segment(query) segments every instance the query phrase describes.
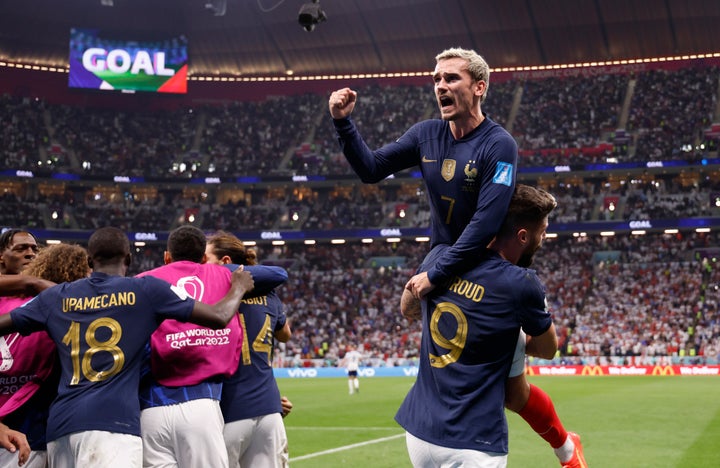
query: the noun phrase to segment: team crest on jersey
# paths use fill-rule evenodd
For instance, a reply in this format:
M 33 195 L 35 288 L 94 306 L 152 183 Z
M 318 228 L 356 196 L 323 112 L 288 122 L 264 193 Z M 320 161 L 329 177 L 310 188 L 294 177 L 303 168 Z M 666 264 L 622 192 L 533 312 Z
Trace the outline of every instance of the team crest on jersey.
M 496 168 L 495 173 L 493 179 L 493 183 L 500 184 L 508 186 L 512 186 L 513 178 L 513 165 L 508 163 L 502 162 L 498 162 Z
M 474 183 L 478 173 L 478 169 L 474 167 L 474 168 L 470 169 L 470 163 L 466 164 L 466 165 L 464 169 L 464 173 L 466 177 L 465 181 L 469 183 Z
M 456 161 L 453 159 L 445 159 L 442 164 L 441 175 L 447 182 L 451 181 L 454 177 L 456 166 Z

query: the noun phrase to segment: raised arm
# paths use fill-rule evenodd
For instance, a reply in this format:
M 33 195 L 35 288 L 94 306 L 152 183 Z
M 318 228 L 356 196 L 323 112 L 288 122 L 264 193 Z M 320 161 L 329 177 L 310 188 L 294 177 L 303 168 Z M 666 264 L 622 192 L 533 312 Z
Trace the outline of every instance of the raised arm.
M 350 115 L 357 99 L 357 93 L 347 88 L 332 93 L 329 101 L 330 113 L 333 118 L 333 123 L 343 154 L 355 172 L 363 183 L 376 183 L 401 170 L 417 165 L 420 157 L 417 148 L 416 130 L 415 126 L 411 127 L 401 138 L 376 150 L 371 150 L 362 138 Z

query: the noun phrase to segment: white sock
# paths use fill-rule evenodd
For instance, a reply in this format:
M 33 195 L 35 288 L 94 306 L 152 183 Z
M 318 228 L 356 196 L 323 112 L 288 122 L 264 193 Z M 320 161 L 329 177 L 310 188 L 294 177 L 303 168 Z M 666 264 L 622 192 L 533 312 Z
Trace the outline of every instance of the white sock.
M 568 436 L 566 440 L 562 446 L 558 448 L 554 449 L 554 452 L 560 461 L 561 463 L 565 463 L 569 461 L 572 457 L 574 452 L 575 447 L 572 439 Z
M 349 393 L 352 394 L 354 393 L 353 381 L 351 380 L 348 381 Z

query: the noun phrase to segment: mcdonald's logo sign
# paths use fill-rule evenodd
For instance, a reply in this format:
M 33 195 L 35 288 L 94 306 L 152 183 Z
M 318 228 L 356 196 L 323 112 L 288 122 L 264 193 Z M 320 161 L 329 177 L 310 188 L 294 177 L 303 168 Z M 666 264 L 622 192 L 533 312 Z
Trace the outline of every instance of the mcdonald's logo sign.
M 581 372 L 581 375 L 590 375 L 588 376 L 604 375 L 604 373 L 602 369 L 599 365 L 592 366 L 588 365 L 584 365 Z
M 672 376 L 676 375 L 673 369 L 672 366 L 665 366 L 655 365 L 652 370 L 651 375 Z

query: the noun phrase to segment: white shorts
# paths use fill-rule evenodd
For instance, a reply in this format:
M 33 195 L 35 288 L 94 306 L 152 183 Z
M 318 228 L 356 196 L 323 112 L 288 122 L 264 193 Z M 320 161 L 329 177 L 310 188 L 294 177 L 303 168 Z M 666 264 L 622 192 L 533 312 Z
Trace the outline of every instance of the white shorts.
M 223 436 L 224 423 L 218 400 L 204 398 L 171 405 L 148 408 L 141 411 L 141 423 L 143 454 L 143 466 L 147 468 L 158 466 L 186 468 L 228 468 L 228 461 Z
M 28 459 L 22 468 L 47 468 L 47 450 L 34 450 L 31 451 Z M 18 468 L 18 452 L 12 453 L 4 449 L 0 448 L 0 468 Z
M 288 442 L 282 416 L 278 413 L 236 421 L 225 424 L 224 435 L 229 461 L 231 468 L 250 468 L 254 467 L 273 468 L 286 468 L 289 462 L 288 447 Z
M 101 431 L 84 431 L 67 435 L 47 443 L 49 468 L 142 468 L 142 441 L 140 437 L 133 435 Z
M 406 432 L 406 442 L 409 455 L 412 464 L 414 468 L 505 468 L 507 465 L 507 454 L 480 451 L 468 449 L 457 449 L 444 447 L 426 442 Z
M 520 330 L 512 363 L 511 368 L 509 372 L 509 378 L 520 376 L 524 373 L 526 360 L 525 354 L 526 342 L 526 333 Z

